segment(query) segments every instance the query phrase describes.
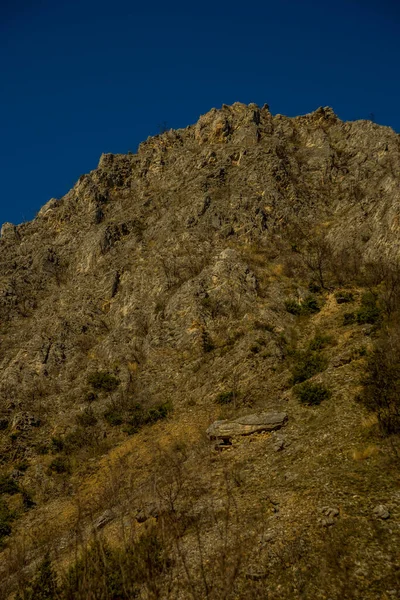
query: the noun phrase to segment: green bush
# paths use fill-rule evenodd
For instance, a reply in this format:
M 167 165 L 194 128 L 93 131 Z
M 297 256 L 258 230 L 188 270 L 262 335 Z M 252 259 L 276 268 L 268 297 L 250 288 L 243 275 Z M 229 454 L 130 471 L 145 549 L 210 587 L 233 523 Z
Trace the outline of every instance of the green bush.
M 353 311 L 352 313 L 345 313 L 343 317 L 343 324 L 344 326 L 352 324 L 356 321 L 356 315 Z
M 9 476 L 4 475 L 0 476 L 0 494 L 6 494 L 13 495 L 19 493 L 20 489 L 18 483 L 13 479 Z
M 92 374 L 88 377 L 88 382 L 95 390 L 107 392 L 111 392 L 115 390 L 120 384 L 120 380 L 113 375 L 105 371 L 99 371 Z
M 253 354 L 258 354 L 261 350 L 260 346 L 257 344 L 255 344 L 250 347 L 250 352 Z
M 318 303 L 315 297 L 311 295 L 308 295 L 304 300 L 301 306 L 301 310 L 302 314 L 313 314 L 319 312 L 320 310 Z
M 308 350 L 301 352 L 297 352 L 295 355 L 295 361 L 292 370 L 292 377 L 291 381 L 292 385 L 301 383 L 312 377 L 316 374 L 326 369 L 327 365 L 327 360 L 322 354 Z
M 25 510 L 28 510 L 34 507 L 36 504 L 33 499 L 31 495 L 27 490 L 23 489 L 22 492 L 22 498 L 23 506 Z
M 52 453 L 56 453 L 60 452 L 64 450 L 64 441 L 63 439 L 59 437 L 53 436 L 51 439 L 51 449 Z
M 380 317 L 380 311 L 377 305 L 377 298 L 373 293 L 369 292 L 363 295 L 360 309 L 356 313 L 356 319 L 358 324 L 376 324 Z
M 203 331 L 202 336 L 202 341 L 203 351 L 206 353 L 212 352 L 215 348 L 215 345 L 210 335 L 207 331 Z
M 317 334 L 310 343 L 308 347 L 310 351 L 319 351 L 323 349 L 328 345 L 332 343 L 332 336 L 327 335 Z
M 313 405 L 319 405 L 323 401 L 331 397 L 332 394 L 330 390 L 321 384 L 309 382 L 307 381 L 301 385 L 297 386 L 294 390 L 295 395 L 302 404 Z
M 50 474 L 55 473 L 59 474 L 66 473 L 70 473 L 70 465 L 69 460 L 62 456 L 60 456 L 53 459 L 48 468 L 48 473 Z
M 168 403 L 163 403 L 150 408 L 149 408 L 145 417 L 145 424 L 153 424 L 160 420 L 162 420 L 166 418 L 172 409 L 171 405 Z
M 13 513 L 9 509 L 5 502 L 0 498 L 0 548 L 4 538 L 10 535 L 11 531 L 11 526 L 10 524 L 14 518 Z
M 143 407 L 140 403 L 133 403 L 129 406 L 125 406 L 115 403 L 111 404 L 106 410 L 103 415 L 106 421 L 112 426 L 127 425 L 126 431 L 131 434 L 138 432 L 144 425 L 153 424 L 160 420 L 165 419 L 171 411 L 172 407 L 170 403 L 166 402 L 147 408 Z
M 91 403 L 97 400 L 98 399 L 98 395 L 96 393 L 89 391 L 85 396 L 84 400 L 89 403 Z
M 285 307 L 287 312 L 296 316 L 303 315 L 308 315 L 316 313 L 320 311 L 318 303 L 316 299 L 313 295 L 309 295 L 300 303 L 293 299 L 285 300 Z
M 285 308 L 287 312 L 293 315 L 298 316 L 300 315 L 302 311 L 301 306 L 298 302 L 292 299 L 288 299 L 290 300 L 285 301 Z
M 26 461 L 22 460 L 16 464 L 16 468 L 18 471 L 25 472 L 29 467 L 29 463 Z
M 43 442 L 39 442 L 36 446 L 36 452 L 40 455 L 45 455 L 49 453 L 50 449 L 48 444 Z
M 215 400 L 215 403 L 221 405 L 226 405 L 232 403 L 235 397 L 235 395 L 233 391 L 229 391 L 225 392 L 219 393 Z
M 9 425 L 9 423 L 8 419 L 4 418 L 0 418 L 0 431 L 3 431 L 7 429 Z
M 89 427 L 93 426 L 97 423 L 97 419 L 91 407 L 89 407 L 77 415 L 76 419 L 77 423 L 83 427 Z
M 309 291 L 314 294 L 314 293 L 318 293 L 321 292 L 321 286 L 317 283 L 315 281 L 311 281 L 308 286 Z
M 103 416 L 106 421 L 112 426 L 118 426 L 123 424 L 125 419 L 124 420 L 124 415 L 122 410 L 117 406 L 111 405 L 104 411 Z

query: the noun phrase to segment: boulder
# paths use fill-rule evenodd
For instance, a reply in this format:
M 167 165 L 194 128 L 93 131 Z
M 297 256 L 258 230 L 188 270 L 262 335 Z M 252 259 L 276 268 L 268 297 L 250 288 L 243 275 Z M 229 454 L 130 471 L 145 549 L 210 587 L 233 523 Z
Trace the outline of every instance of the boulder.
M 373 513 L 375 517 L 385 520 L 389 518 L 390 517 L 390 513 L 386 505 L 378 505 L 373 509 Z
M 281 428 L 286 424 L 288 417 L 286 413 L 272 412 L 260 412 L 262 413 L 253 414 L 240 417 L 234 420 L 222 420 L 214 422 L 207 430 L 207 434 L 210 439 L 217 439 L 228 440 L 232 437 L 237 436 L 250 435 L 254 433 L 258 433 L 268 431 L 273 431 Z

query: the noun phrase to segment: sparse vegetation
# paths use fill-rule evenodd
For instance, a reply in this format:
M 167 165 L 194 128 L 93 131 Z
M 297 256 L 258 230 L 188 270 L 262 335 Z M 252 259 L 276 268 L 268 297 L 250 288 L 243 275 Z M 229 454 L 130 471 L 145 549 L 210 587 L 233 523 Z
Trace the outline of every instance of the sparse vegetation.
M 262 600 L 394 597 L 398 586 L 397 552 L 400 545 L 396 494 L 400 451 L 399 376 L 400 268 L 396 256 L 397 240 L 398 138 L 388 129 L 341 122 L 326 109 L 294 120 L 240 104 L 207 114 L 198 126 L 146 141 L 135 156 L 103 155 L 98 169 L 83 177 L 75 190 L 39 214 L 33 223 L 6 227 L 0 241 L 0 323 L 2 368 L 0 374 L 0 599 L 30 600 L 111 600 L 137 598 L 152 600 Z M 287 413 L 279 431 L 209 441 L 205 431 L 217 419 L 257 421 L 260 412 Z M 389 515 L 384 521 L 372 511 L 386 502 Z

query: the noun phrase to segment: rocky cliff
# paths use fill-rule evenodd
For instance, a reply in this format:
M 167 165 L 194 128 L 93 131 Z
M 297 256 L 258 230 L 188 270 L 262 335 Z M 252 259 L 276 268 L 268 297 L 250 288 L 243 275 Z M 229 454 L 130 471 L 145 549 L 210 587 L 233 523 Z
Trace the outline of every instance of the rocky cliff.
M 208 112 L 194 125 L 147 139 L 134 155 L 102 155 L 97 169 L 82 177 L 65 197 L 48 201 L 31 223 L 2 226 L 0 244 L 0 474 L 3 597 L 25 586 L 41 556 L 50 551 L 60 581 L 78 545 L 89 544 L 94 530 L 115 547 L 153 526 L 168 558 L 157 576 L 157 590 L 145 579 L 125 596 L 103 591 L 80 597 L 204 598 L 336 598 L 392 598 L 399 590 L 400 504 L 396 440 L 379 437 L 374 420 L 356 400 L 378 328 L 374 320 L 357 316 L 366 304 L 365 293 L 383 288 L 375 267 L 373 280 L 365 276 L 366 265 L 398 264 L 400 217 L 400 137 L 392 130 L 367 121 L 344 123 L 327 107 L 294 119 L 271 114 L 267 106 L 236 104 Z M 260 429 L 216 447 L 204 433 L 215 419 L 231 421 L 268 411 L 285 415 L 281 432 Z M 321 402 L 302 402 L 298 385 L 308 382 L 327 391 Z M 377 300 L 376 311 L 384 311 L 384 302 Z M 303 363 L 306 375 L 296 376 Z

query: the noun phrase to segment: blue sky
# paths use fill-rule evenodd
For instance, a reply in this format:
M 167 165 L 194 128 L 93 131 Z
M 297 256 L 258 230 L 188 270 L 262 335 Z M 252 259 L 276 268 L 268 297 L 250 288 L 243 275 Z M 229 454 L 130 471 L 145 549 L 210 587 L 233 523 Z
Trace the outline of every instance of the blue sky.
M 366 119 L 373 112 L 376 121 L 400 131 L 400 3 L 395 0 L 340 0 L 336 2 L 300 0 L 237 2 L 168 2 L 137 3 L 133 0 L 59 0 L 2 0 L 0 11 L 0 223 L 7 221 L 18 223 L 31 218 L 50 197 L 62 197 L 81 175 L 96 167 L 101 152 L 134 152 L 141 141 L 158 132 L 161 123 L 174 128 L 185 127 L 211 108 L 238 101 L 269 105 L 272 112 L 295 116 L 329 104 L 343 120 Z

